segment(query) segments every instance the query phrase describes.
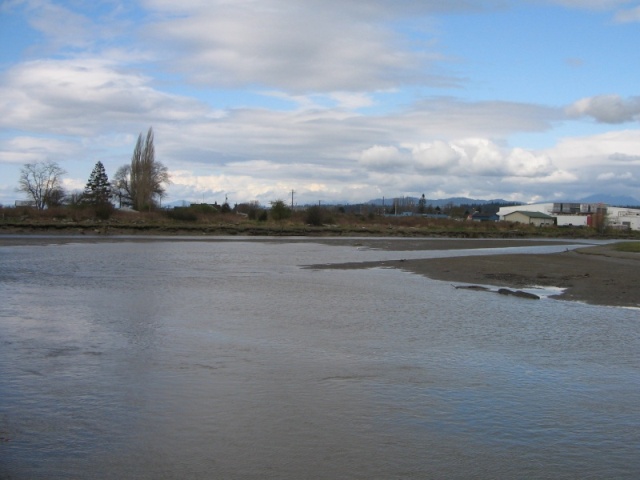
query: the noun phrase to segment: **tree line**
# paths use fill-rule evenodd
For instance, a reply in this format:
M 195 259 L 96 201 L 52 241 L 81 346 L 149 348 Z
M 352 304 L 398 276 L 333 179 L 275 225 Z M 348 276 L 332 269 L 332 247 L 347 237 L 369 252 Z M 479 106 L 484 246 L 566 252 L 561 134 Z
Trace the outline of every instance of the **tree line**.
M 82 193 L 67 194 L 64 189 L 62 179 L 67 172 L 55 162 L 47 161 L 28 163 L 21 168 L 18 190 L 26 194 L 34 206 L 40 210 L 65 204 L 88 205 L 109 209 L 113 207 L 112 201 L 116 201 L 120 207 L 130 207 L 139 211 L 152 209 L 158 206 L 166 194 L 166 185 L 170 183 L 170 177 L 167 167 L 155 159 L 154 134 L 150 127 L 145 138 L 140 132 L 132 155 L 131 162 L 120 167 L 111 182 L 101 161 L 96 162 Z

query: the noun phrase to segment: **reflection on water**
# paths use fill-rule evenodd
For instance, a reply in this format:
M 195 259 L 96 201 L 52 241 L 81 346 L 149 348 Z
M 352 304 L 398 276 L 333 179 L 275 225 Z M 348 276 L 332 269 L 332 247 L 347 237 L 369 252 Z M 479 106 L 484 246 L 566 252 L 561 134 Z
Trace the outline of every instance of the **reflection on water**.
M 300 265 L 446 254 L 442 252 L 386 252 L 306 243 L 284 244 L 245 242 L 185 243 L 155 242 L 0 248 L 0 478 L 150 478 L 635 478 L 640 468 L 640 328 L 636 311 L 547 300 L 534 302 L 453 288 L 446 283 L 394 270 L 301 270 Z

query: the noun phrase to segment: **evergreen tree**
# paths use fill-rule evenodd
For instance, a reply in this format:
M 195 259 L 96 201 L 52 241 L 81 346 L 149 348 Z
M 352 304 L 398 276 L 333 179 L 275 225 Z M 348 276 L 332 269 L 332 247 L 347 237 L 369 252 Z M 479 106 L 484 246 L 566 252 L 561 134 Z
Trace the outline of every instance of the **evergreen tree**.
M 95 166 L 85 187 L 83 195 L 84 202 L 95 205 L 103 205 L 109 203 L 111 196 L 111 185 L 102 162 L 98 161 Z
M 426 200 L 424 192 L 418 202 L 418 211 L 420 214 L 424 214 L 426 210 Z

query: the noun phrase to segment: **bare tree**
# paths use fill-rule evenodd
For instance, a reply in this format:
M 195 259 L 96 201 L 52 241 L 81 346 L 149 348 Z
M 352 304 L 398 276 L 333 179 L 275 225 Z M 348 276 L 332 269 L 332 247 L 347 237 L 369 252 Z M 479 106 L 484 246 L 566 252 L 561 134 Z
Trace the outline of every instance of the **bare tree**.
M 119 199 L 120 205 L 129 205 L 138 211 L 151 208 L 156 206 L 156 200 L 164 197 L 166 193 L 165 184 L 171 183 L 167 167 L 155 160 L 154 134 L 151 127 L 144 140 L 142 134 L 139 135 L 132 157 L 130 165 L 125 165 L 119 168 L 114 177 L 114 196 Z
M 43 162 L 29 163 L 24 165 L 21 170 L 18 190 L 23 192 L 29 196 L 34 201 L 37 208 L 41 210 L 48 206 L 54 206 L 60 204 L 64 195 L 64 191 L 62 187 L 62 176 L 67 173 L 56 162 L 50 161 Z

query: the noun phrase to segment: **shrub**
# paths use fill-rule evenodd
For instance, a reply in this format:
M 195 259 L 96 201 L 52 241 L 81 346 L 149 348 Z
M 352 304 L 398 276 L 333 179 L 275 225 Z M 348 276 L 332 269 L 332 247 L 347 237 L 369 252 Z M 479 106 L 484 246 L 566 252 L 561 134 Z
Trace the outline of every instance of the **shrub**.
M 198 216 L 194 210 L 190 207 L 178 207 L 167 211 L 167 216 L 174 220 L 181 221 L 194 222 L 198 220 Z
M 319 206 L 312 206 L 307 208 L 305 218 L 305 223 L 315 226 L 322 226 L 324 219 L 324 214 L 323 209 Z
M 190 211 L 196 213 L 209 214 L 213 214 L 218 213 L 218 209 L 214 206 L 202 203 L 204 204 L 194 204 L 188 207 L 176 207 L 174 210 L 180 209 Z
M 282 200 L 278 200 L 271 202 L 271 216 L 274 221 L 281 221 L 290 218 L 292 214 L 292 210 L 286 206 Z
M 111 203 L 100 203 L 95 206 L 95 215 L 97 219 L 104 220 L 108 220 L 111 216 L 113 214 L 114 208 Z

